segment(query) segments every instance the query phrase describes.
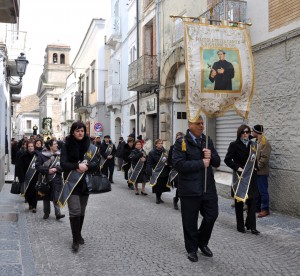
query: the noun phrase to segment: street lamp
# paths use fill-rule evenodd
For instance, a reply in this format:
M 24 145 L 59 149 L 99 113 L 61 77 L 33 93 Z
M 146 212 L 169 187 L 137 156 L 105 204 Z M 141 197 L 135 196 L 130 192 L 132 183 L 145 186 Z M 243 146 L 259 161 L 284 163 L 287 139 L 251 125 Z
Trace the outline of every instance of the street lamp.
M 16 66 L 16 70 L 19 77 L 19 81 L 17 81 L 13 83 L 8 79 L 11 78 L 10 71 L 7 77 L 7 81 L 10 85 L 14 86 L 18 86 L 22 81 L 22 77 L 25 75 L 27 67 L 28 61 L 26 58 L 24 53 L 20 53 L 20 56 L 16 59 L 15 60 Z

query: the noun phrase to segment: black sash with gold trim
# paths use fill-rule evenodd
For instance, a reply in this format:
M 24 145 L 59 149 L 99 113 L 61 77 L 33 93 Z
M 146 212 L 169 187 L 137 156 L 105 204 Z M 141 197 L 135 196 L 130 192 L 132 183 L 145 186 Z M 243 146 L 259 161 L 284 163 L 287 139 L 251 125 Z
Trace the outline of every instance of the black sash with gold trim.
M 133 169 L 132 164 L 131 166 L 130 172 L 128 175 L 128 182 L 134 184 L 135 184 L 138 178 L 138 177 L 142 170 L 145 164 L 145 162 L 142 162 L 139 158 L 139 160 Z M 143 150 L 143 156 L 140 158 L 145 158 L 146 156 L 146 154 Z
M 72 170 L 69 174 L 66 180 L 64 181 L 62 190 L 60 194 L 58 200 L 57 204 L 58 203 L 60 207 L 64 207 L 73 190 L 85 174 L 85 173 L 78 172 L 77 170 Z M 92 144 L 90 144 L 88 151 L 87 151 L 84 156 L 84 160 L 80 163 L 86 163 L 91 161 L 95 158 L 97 151 L 97 147 Z
M 173 185 L 171 184 L 177 176 L 178 174 L 178 173 L 174 168 L 170 171 L 168 179 L 167 186 L 170 187 Z
M 113 144 L 108 144 L 108 146 L 105 152 L 106 155 L 107 153 L 107 157 L 109 154 L 110 156 L 113 150 Z M 100 169 L 102 169 L 107 160 L 106 158 L 100 167 Z
M 54 160 L 51 164 L 49 168 L 49 169 L 54 168 L 58 166 L 60 166 L 60 156 L 57 155 Z M 56 175 L 56 173 L 52 174 L 48 174 L 48 182 L 52 181 L 55 177 Z
M 167 151 L 164 151 L 161 155 L 161 156 L 157 164 L 153 170 L 150 179 L 149 183 L 151 187 L 155 186 L 157 182 L 157 180 L 162 172 L 166 164 L 167 159 L 168 155 Z M 167 187 L 169 187 L 168 184 Z
M 26 192 L 32 179 L 33 179 L 37 171 L 36 171 L 35 167 L 36 155 L 34 155 L 26 172 L 24 182 L 24 194 L 26 194 Z
M 233 185 L 232 186 L 234 193 L 234 197 L 237 201 L 241 201 L 244 202 L 247 200 L 248 196 L 248 192 L 255 164 L 257 153 L 257 143 L 253 141 L 249 140 L 250 146 L 250 150 L 248 159 L 246 163 L 243 171 L 242 174 L 235 177 L 235 181 L 233 181 Z

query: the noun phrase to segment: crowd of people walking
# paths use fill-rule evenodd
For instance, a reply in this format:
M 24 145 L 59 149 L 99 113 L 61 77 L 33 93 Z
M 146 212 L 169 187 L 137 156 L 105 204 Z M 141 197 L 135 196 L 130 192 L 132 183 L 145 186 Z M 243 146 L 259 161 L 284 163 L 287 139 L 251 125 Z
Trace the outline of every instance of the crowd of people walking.
M 133 191 L 135 195 L 147 196 L 146 183 L 150 185 L 154 194 L 156 204 L 164 204 L 163 193 L 169 192 L 172 188 L 176 189 L 173 204 L 174 210 L 179 210 L 179 201 L 181 210 L 185 247 L 190 261 L 194 262 L 198 261 L 197 251 L 199 247 L 204 256 L 212 257 L 213 253 L 208 246 L 214 224 L 218 216 L 218 199 L 213 167 L 219 167 L 221 160 L 210 138 L 203 134 L 204 128 L 203 119 L 200 115 L 197 120 L 188 123 L 189 127 L 185 135 L 181 132 L 177 132 L 175 143 L 171 146 L 169 151 L 164 148 L 163 140 L 158 139 L 153 142 L 148 138 L 143 139 L 142 135 L 135 137 L 135 133 L 130 134 L 125 142 L 123 137 L 119 137 L 119 143 L 115 146 L 109 135 L 105 135 L 102 142 L 100 136 L 92 140 L 87 134 L 87 129 L 84 123 L 76 122 L 72 124 L 69 135 L 63 141 L 52 139 L 45 141 L 37 135 L 28 139 L 24 138 L 18 142 L 13 141 L 12 145 L 13 151 L 12 162 L 15 166 L 15 175 L 22 184 L 21 193 L 25 198 L 29 210 L 33 213 L 37 213 L 37 204 L 38 200 L 43 200 L 43 219 L 48 219 L 51 212 L 50 202 L 52 201 L 56 220 L 64 219 L 65 215 L 59 210 L 66 205 L 68 206 L 72 240 L 72 251 L 77 252 L 81 244 L 85 242 L 81 234 L 89 195 L 87 186 L 88 176 L 97 172 L 105 174 L 112 185 L 115 165 L 123 173 L 129 189 Z M 237 139 L 230 144 L 224 161 L 233 171 L 232 195 L 235 201 L 235 207 L 237 231 L 245 234 L 247 229 L 257 236 L 259 232 L 256 228 L 256 211 L 259 217 L 270 215 L 267 177 L 269 172 L 268 165 L 271 150 L 271 146 L 263 134 L 264 130 L 262 125 L 253 126 L 252 133 L 248 125 L 243 124 L 237 130 Z M 244 222 L 244 207 L 245 203 L 247 207 L 247 216 Z M 203 218 L 198 228 L 199 212 Z

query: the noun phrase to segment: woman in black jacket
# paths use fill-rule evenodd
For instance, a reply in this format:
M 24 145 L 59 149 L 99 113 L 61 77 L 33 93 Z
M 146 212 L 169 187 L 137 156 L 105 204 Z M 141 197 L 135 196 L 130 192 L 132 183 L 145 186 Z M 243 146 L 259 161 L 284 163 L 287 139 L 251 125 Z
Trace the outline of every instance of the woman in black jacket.
M 65 217 L 65 215 L 61 214 L 59 205 L 57 203 L 58 197 L 62 187 L 62 175 L 59 158 L 60 158 L 60 153 L 58 149 L 58 144 L 54 139 L 50 139 L 45 143 L 45 147 L 42 152 L 38 153 L 37 158 L 35 165 L 36 169 L 40 174 L 39 176 L 40 178 L 44 177 L 48 183 L 50 187 L 49 193 L 42 197 L 43 201 L 43 206 L 44 214 L 43 219 L 48 219 L 51 209 L 50 205 L 50 201 L 53 201 L 56 219 L 58 220 Z
M 130 155 L 129 158 L 131 161 L 131 167 L 133 171 L 140 160 L 142 167 L 134 184 L 135 186 L 135 194 L 138 195 L 139 195 L 138 187 L 138 183 L 142 183 L 142 187 L 141 194 L 146 196 L 147 194 L 145 191 L 145 187 L 147 180 L 147 176 L 145 171 L 146 157 L 146 153 L 142 148 L 142 143 L 140 140 L 136 140 L 134 144 L 135 149 L 132 150 Z
M 27 172 L 30 165 L 34 170 L 35 163 L 31 163 L 35 157 L 35 153 L 34 142 L 28 141 L 26 143 L 26 152 L 21 156 L 19 161 L 18 164 L 18 175 L 20 183 L 23 183 L 20 185 L 26 185 L 24 193 L 25 193 L 25 198 L 29 206 L 29 210 L 33 211 L 32 212 L 32 213 L 36 213 L 37 203 L 37 192 L 35 188 L 38 179 L 38 175 L 37 171 L 34 171 L 30 177 L 27 177 L 27 179 L 30 179 L 29 183 L 24 184 L 26 178 L 25 177 Z
M 124 172 L 124 178 L 127 180 L 128 186 L 129 189 L 134 190 L 133 184 L 129 182 L 128 181 L 128 172 L 131 166 L 131 161 L 129 157 L 131 153 L 132 150 L 134 150 L 134 138 L 130 137 L 129 136 L 127 142 L 124 146 L 123 155 L 123 162 L 122 169 Z
M 165 165 L 160 173 L 155 185 L 152 186 L 152 192 L 156 194 L 156 204 L 164 203 L 164 202 L 161 198 L 162 193 L 164 192 L 168 192 L 171 190 L 170 189 L 167 185 L 169 173 L 169 166 L 167 166 L 167 157 L 162 157 L 162 153 L 163 154 L 167 156 L 167 152 L 165 148 L 163 146 L 163 142 L 160 138 L 155 141 L 155 146 L 153 150 L 150 151 L 147 159 L 146 168 L 146 172 L 149 177 L 151 177 L 153 173 L 153 170 L 159 162 L 160 160 L 164 161 Z M 162 160 L 161 157 L 166 159 Z
M 230 143 L 227 153 L 224 160 L 225 164 L 233 170 L 233 181 L 237 180 L 237 175 L 241 175 L 249 157 L 250 151 L 251 142 L 249 138 L 250 136 L 250 126 L 243 124 L 238 128 L 237 133 L 237 139 L 233 142 Z M 248 209 L 246 221 L 244 226 L 243 207 L 243 202 L 235 200 L 235 207 L 237 226 L 237 230 L 242 233 L 246 233 L 245 227 L 246 225 L 247 230 L 251 230 L 252 234 L 258 235 L 260 233 L 256 229 L 256 218 L 255 213 L 256 199 L 259 194 L 256 177 L 257 163 L 253 171 L 249 186 L 247 203 Z
M 66 195 L 68 205 L 73 241 L 72 248 L 74 252 L 77 252 L 79 248 L 79 244 L 84 244 L 84 240 L 81 235 L 84 218 L 89 195 L 86 179 L 86 174 L 92 173 L 97 170 L 99 163 L 99 159 L 97 155 L 97 149 L 95 145 L 90 144 L 90 140 L 87 135 L 86 126 L 81 122 L 74 122 L 71 127 L 70 134 L 67 138 L 61 149 L 61 162 L 60 164 L 64 174 L 64 179 L 66 180 L 71 172 L 75 171 L 79 173 L 80 178 L 78 177 L 70 189 L 70 193 Z M 63 188 L 60 199 L 65 190 Z M 69 180 L 68 184 L 70 184 Z

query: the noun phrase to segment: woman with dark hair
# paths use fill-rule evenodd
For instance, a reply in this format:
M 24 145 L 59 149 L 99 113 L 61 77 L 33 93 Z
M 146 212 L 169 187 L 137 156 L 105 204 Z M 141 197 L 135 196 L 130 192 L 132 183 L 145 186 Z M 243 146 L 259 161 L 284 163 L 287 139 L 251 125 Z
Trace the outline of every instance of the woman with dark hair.
M 127 181 L 129 190 L 130 189 L 133 190 L 134 188 L 132 183 L 128 182 L 128 172 L 131 166 L 131 161 L 129 157 L 131 153 L 132 150 L 134 150 L 134 138 L 130 137 L 128 137 L 127 142 L 124 146 L 123 155 L 123 160 L 122 169 L 124 172 L 124 177 Z
M 39 139 L 34 141 L 35 149 L 37 152 L 42 152 L 43 148 L 43 140 Z
M 156 204 L 165 203 L 161 198 L 162 193 L 165 192 L 170 191 L 170 187 L 168 187 L 169 166 L 167 164 L 167 160 L 168 154 L 167 150 L 163 146 L 163 142 L 160 138 L 155 141 L 155 147 L 150 152 L 147 159 L 146 168 L 146 172 L 150 179 L 150 185 L 152 188 L 152 192 L 156 194 Z
M 142 183 L 142 187 L 141 194 L 146 196 L 147 194 L 145 191 L 145 187 L 147 180 L 147 176 L 145 172 L 146 153 L 145 152 L 142 148 L 142 143 L 140 140 L 136 140 L 134 144 L 135 149 L 131 151 L 129 158 L 131 161 L 131 172 L 128 180 L 131 183 L 135 186 L 135 195 L 139 195 L 138 187 L 138 183 Z
M 227 153 L 224 160 L 225 164 L 233 170 L 233 185 L 239 182 L 239 178 L 242 174 L 247 164 L 250 165 L 249 161 L 254 153 L 251 153 L 251 147 L 255 147 L 254 142 L 249 139 L 251 131 L 248 125 L 243 124 L 238 128 L 237 133 L 237 139 L 233 142 L 230 143 Z M 237 199 L 235 194 L 234 196 L 234 191 L 232 189 L 232 194 L 235 198 L 235 209 L 237 225 L 237 230 L 242 233 L 246 233 L 245 227 L 246 225 L 247 230 L 251 230 L 252 234 L 258 235 L 260 233 L 256 229 L 256 219 L 255 212 L 256 202 L 256 198 L 259 195 L 256 178 L 257 178 L 257 164 L 255 160 L 252 159 L 253 167 L 248 176 L 244 175 L 249 178 L 248 185 L 247 201 L 246 201 L 248 208 L 247 217 L 244 225 L 243 206 L 243 201 Z
M 38 174 L 35 168 L 36 155 L 35 153 L 34 142 L 30 141 L 26 141 L 26 151 L 20 158 L 18 173 L 20 183 L 23 183 L 20 185 L 24 185 L 24 190 L 25 198 L 29 206 L 29 210 L 33 211 L 32 212 L 32 213 L 36 213 L 37 203 L 37 192 L 35 188 L 38 178 Z
M 73 240 L 72 248 L 74 252 L 77 252 L 79 248 L 79 244 L 84 244 L 84 240 L 81 235 L 81 232 L 84 220 L 85 212 L 88 200 L 89 194 L 87 186 L 86 177 L 87 175 L 96 171 L 99 165 L 99 159 L 96 146 L 90 143 L 90 139 L 87 135 L 86 126 L 81 122 L 74 122 L 71 127 L 69 136 L 66 139 L 61 150 L 61 167 L 64 173 L 64 178 L 65 180 L 62 191 L 59 197 L 58 202 L 60 206 L 64 206 L 67 202 L 68 206 Z
M 58 197 L 62 187 L 62 183 L 60 161 L 60 152 L 58 149 L 58 144 L 53 138 L 45 142 L 45 147 L 43 151 L 37 155 L 37 159 L 35 164 L 36 170 L 40 173 L 39 176 L 40 180 L 45 179 L 44 181 L 48 183 L 50 187 L 49 191 L 46 195 L 42 196 L 43 202 L 43 206 L 44 214 L 43 219 L 48 219 L 51 211 L 50 201 L 53 201 L 56 219 L 58 220 L 65 217 L 65 215 L 61 214 L 59 205 L 57 203 Z

